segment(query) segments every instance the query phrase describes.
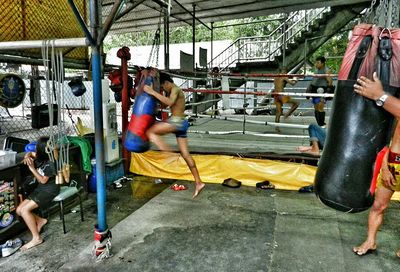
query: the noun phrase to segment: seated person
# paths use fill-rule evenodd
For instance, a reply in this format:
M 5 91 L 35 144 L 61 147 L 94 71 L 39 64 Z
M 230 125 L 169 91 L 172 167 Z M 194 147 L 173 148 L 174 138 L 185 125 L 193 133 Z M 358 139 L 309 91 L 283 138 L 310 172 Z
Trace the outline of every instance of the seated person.
M 317 156 L 320 155 L 320 150 L 323 149 L 324 144 L 326 139 L 326 129 L 316 124 L 310 124 L 308 128 L 309 135 L 310 139 L 310 146 L 300 146 L 295 149 L 301 152 L 306 153 Z
M 32 235 L 32 240 L 28 243 L 22 246 L 21 250 L 26 250 L 38 245 L 43 242 L 40 232 L 43 226 L 47 223 L 47 219 L 41 217 L 33 213 L 36 208 L 47 209 L 50 205 L 54 197 L 58 195 L 60 190 L 59 186 L 55 182 L 56 171 L 55 164 L 49 159 L 49 155 L 45 151 L 48 139 L 49 138 L 42 137 L 37 141 L 36 148 L 36 152 L 28 152 L 25 156 L 23 161 L 28 167 L 33 176 L 37 181 L 38 185 L 30 195 L 18 206 L 16 211 L 19 216 L 23 218 Z
M 308 128 L 308 130 L 310 138 L 310 146 L 300 146 L 296 149 L 301 152 L 317 156 L 321 155 L 320 154 L 320 150 L 323 149 L 326 137 L 326 129 L 316 124 L 310 124 Z M 298 192 L 305 193 L 311 192 L 315 191 L 313 185 L 306 185 L 308 186 L 301 187 Z

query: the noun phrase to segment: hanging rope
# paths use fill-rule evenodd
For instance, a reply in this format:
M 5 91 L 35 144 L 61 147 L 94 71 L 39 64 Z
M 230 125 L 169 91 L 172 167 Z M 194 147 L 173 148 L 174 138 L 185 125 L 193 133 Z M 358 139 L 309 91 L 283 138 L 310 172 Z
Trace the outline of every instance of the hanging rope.
M 50 60 L 49 59 L 49 49 L 50 41 L 43 41 L 42 46 L 42 54 L 43 64 L 46 80 L 46 84 L 45 84 L 47 99 L 49 114 L 49 125 L 50 123 L 49 139 L 47 143 L 46 150 L 47 154 L 48 154 L 51 161 L 54 162 L 56 160 L 54 152 L 55 148 L 55 142 L 53 130 L 52 128 L 53 124 L 53 97 L 50 93 L 50 85 L 49 76 L 50 78 L 49 64 Z
M 44 41 L 42 45 L 42 54 L 43 62 L 46 78 L 46 91 L 49 114 L 49 139 L 47 143 L 46 150 L 51 161 L 55 163 L 57 172 L 56 179 L 56 184 L 63 184 L 65 180 L 68 184 L 70 175 L 69 158 L 69 142 L 66 136 L 66 132 L 64 115 L 61 114 L 62 106 L 64 102 L 64 68 L 62 50 L 55 50 L 54 41 Z M 57 114 L 58 120 L 58 128 L 57 135 L 55 135 L 53 126 L 54 122 L 54 106 L 57 102 L 58 110 Z M 51 52 L 49 55 L 49 48 L 51 45 Z M 51 53 L 51 60 L 49 60 L 49 56 Z M 51 78 L 51 87 L 50 84 L 50 76 Z

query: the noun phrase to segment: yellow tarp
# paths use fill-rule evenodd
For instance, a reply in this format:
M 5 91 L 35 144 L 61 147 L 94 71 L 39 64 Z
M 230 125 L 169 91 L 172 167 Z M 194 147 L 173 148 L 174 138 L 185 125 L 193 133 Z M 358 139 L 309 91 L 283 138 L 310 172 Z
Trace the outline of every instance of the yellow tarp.
M 242 182 L 242 185 L 253 186 L 258 182 L 267 180 L 273 183 L 277 189 L 292 190 L 298 190 L 301 186 L 309 185 L 313 183 L 317 167 L 304 164 L 269 160 L 253 159 L 222 155 L 192 155 L 195 161 L 201 177 L 204 182 L 221 184 L 226 178 L 233 178 Z M 130 171 L 134 173 L 147 176 L 172 179 L 191 180 L 193 181 L 193 177 L 184 160 L 178 153 L 150 151 L 143 153 L 131 153 L 131 160 Z M 400 192 L 397 192 L 393 195 L 392 200 L 400 200 Z
M 243 158 L 223 155 L 192 155 L 195 161 L 201 177 L 204 182 L 209 183 L 222 183 L 224 179 L 233 178 L 242 182 L 242 185 L 253 186 L 258 182 L 267 180 L 273 183 L 277 189 L 296 190 L 303 186 L 313 184 L 316 167 L 304 164 L 267 160 Z M 130 171 L 137 174 L 156 177 L 172 179 L 193 180 L 193 177 L 184 160 L 178 153 L 159 152 L 155 151 L 150 151 L 142 154 L 136 153 L 132 153 Z

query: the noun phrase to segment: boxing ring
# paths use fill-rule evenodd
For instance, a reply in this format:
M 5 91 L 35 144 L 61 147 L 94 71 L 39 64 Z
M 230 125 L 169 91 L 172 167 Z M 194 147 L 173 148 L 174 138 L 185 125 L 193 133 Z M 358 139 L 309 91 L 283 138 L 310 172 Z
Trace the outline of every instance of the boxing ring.
M 194 113 L 192 106 L 210 103 L 210 99 L 186 104 L 190 108 L 186 110 L 191 125 L 188 131 L 189 150 L 195 160 L 201 176 L 205 183 L 222 183 L 224 179 L 233 178 L 241 181 L 243 185 L 254 186 L 258 182 L 268 180 L 274 184 L 277 189 L 296 190 L 303 186 L 312 184 L 314 179 L 318 157 L 296 151 L 296 147 L 309 144 L 308 125 L 315 122 L 314 116 L 304 116 L 296 114 L 286 119 L 281 118 L 281 123 L 274 123 L 275 115 L 251 115 L 251 111 L 255 108 L 262 108 L 266 106 L 246 107 L 247 114 L 235 114 L 234 109 L 224 106 L 222 99 L 211 99 L 211 102 L 217 102 L 219 106 L 205 113 Z M 169 153 L 153 150 L 143 153 L 131 153 L 131 162 L 130 171 L 137 174 L 162 178 L 192 180 L 194 179 L 179 153 L 174 134 L 163 136 L 166 143 L 170 145 L 174 152 Z M 244 90 L 228 91 L 212 89 L 197 89 L 185 88 L 184 91 L 187 96 L 194 92 L 221 95 L 235 96 L 240 95 L 248 98 L 261 100 L 267 97 L 273 105 L 273 93 L 270 89 Z M 321 96 L 320 94 L 304 94 L 305 88 L 299 88 L 297 93 L 293 87 L 290 92 L 284 93 L 295 97 L 304 98 L 308 96 Z M 322 96 L 331 97 L 333 94 L 323 94 Z M 276 132 L 277 127 L 281 128 L 281 133 Z M 262 80 L 267 80 L 264 74 Z M 308 102 L 311 110 L 311 102 Z

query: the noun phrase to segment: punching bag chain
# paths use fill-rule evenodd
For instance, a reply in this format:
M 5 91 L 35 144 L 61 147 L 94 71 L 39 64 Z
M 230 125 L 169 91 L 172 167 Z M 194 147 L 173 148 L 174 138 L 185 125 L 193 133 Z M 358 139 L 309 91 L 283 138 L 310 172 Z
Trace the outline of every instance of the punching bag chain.
M 378 5 L 375 10 L 375 14 L 372 23 L 378 25 L 383 25 L 386 27 L 388 27 L 388 0 L 380 0 Z M 372 0 L 371 6 L 369 12 L 372 12 L 376 3 L 376 0 L 374 0 L 373 2 Z M 381 19 L 384 18 L 384 22 L 380 22 L 380 18 Z
M 399 27 L 399 18 L 398 5 L 398 1 L 391 1 L 391 12 L 392 10 L 391 19 L 391 28 L 395 28 Z
M 371 22 L 371 18 L 372 12 L 374 9 L 375 3 L 376 5 L 376 0 L 374 0 L 371 3 L 371 5 L 368 9 L 364 16 L 363 17 L 364 20 L 362 20 L 366 23 Z M 373 19 L 374 23 L 376 20 L 376 13 Z

